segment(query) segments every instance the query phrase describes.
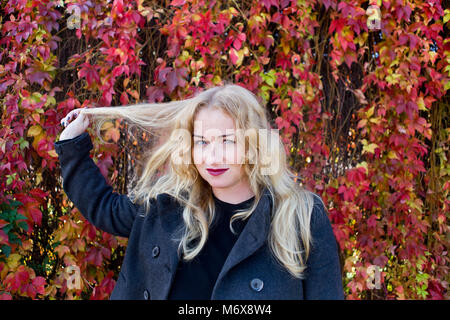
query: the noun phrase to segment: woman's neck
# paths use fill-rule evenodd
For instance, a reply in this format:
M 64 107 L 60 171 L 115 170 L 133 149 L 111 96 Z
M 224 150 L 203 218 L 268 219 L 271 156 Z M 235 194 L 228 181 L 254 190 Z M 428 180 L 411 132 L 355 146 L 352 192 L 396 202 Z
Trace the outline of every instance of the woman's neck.
M 242 184 L 234 187 L 222 188 L 213 188 L 212 191 L 214 193 L 215 197 L 224 202 L 232 204 L 237 204 L 247 200 L 255 196 L 249 185 Z

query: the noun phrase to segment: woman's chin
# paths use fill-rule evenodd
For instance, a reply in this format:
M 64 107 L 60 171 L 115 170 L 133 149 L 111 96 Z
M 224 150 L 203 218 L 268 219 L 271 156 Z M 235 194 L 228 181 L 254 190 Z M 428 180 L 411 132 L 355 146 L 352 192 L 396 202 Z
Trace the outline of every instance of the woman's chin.
M 208 182 L 212 188 L 225 188 L 229 186 L 229 184 L 225 182 L 215 181 L 213 181 L 209 180 Z
M 216 188 L 225 188 L 229 186 L 230 184 L 228 180 L 226 177 L 216 176 L 212 176 L 205 179 L 208 183 L 209 183 L 211 187 Z

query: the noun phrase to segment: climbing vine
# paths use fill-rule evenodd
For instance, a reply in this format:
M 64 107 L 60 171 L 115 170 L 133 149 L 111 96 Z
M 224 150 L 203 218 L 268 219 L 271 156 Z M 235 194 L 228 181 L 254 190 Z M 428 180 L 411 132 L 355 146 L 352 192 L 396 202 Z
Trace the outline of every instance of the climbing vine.
M 340 250 L 345 291 L 347 299 L 448 299 L 448 276 L 449 156 L 449 115 L 450 41 L 442 35 L 448 34 L 449 9 L 438 0 L 361 1 L 265 0 L 222 1 L 210 0 L 136 1 L 74 0 L 5 0 L 1 2 L 0 39 L 0 97 L 2 109 L 0 132 L 0 251 L 0 299 L 106 299 L 111 295 L 128 240 L 98 230 L 87 222 L 66 196 L 62 188 L 58 159 L 53 145 L 61 131 L 60 120 L 72 109 L 87 106 L 124 105 L 143 101 L 158 102 L 183 98 L 205 88 L 229 81 L 241 84 L 259 96 L 270 112 L 272 125 L 280 130 L 292 168 L 301 184 L 320 195 L 325 201 Z M 131 182 L 127 180 L 138 161 L 147 136 L 143 133 L 134 138 L 127 135 L 124 124 L 118 121 L 105 123 L 103 134 L 115 144 L 103 144 L 94 139 L 94 160 L 107 180 L 117 192 L 126 193 Z

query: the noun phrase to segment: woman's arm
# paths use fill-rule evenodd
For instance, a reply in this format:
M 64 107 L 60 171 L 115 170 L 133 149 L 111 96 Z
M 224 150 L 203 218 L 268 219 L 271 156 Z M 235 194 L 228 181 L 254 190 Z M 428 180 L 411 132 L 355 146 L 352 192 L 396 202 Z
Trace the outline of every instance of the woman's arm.
M 304 298 L 310 300 L 325 300 L 344 299 L 344 296 L 338 249 L 335 237 L 332 229 L 331 224 L 324 207 L 322 203 L 319 199 L 315 199 L 315 203 L 312 214 L 311 223 L 311 228 L 313 243 L 307 263 L 306 278 L 304 281 Z
M 88 221 L 98 228 L 111 234 L 128 237 L 130 232 L 138 209 L 127 196 L 113 192 L 112 187 L 108 184 L 95 163 L 90 156 L 90 151 L 93 147 L 91 139 L 87 131 L 76 137 L 59 141 L 54 143 L 55 149 L 59 157 L 63 182 L 63 188 L 69 198 Z

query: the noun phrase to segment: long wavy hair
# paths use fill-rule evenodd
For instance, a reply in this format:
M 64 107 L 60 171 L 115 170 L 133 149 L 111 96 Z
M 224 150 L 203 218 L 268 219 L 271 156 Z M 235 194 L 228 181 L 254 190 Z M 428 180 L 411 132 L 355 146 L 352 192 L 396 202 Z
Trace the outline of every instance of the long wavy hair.
M 240 85 L 231 84 L 206 89 L 184 100 L 158 103 L 146 103 L 123 106 L 87 108 L 82 111 L 97 124 L 96 132 L 99 137 L 101 125 L 106 119 L 120 118 L 151 133 L 158 142 L 155 146 L 145 151 L 142 173 L 134 178 L 137 182 L 127 196 L 136 204 L 143 205 L 147 213 L 157 195 L 165 193 L 171 196 L 183 206 L 184 232 L 179 242 L 178 251 L 185 261 L 193 259 L 201 250 L 207 241 L 209 229 L 215 214 L 214 200 L 211 187 L 200 175 L 192 158 L 191 150 L 195 116 L 203 108 L 220 108 L 235 121 L 236 129 L 246 133 L 245 141 L 246 153 L 243 165 L 255 198 L 253 204 L 246 210 L 239 210 L 231 219 L 230 226 L 235 219 L 247 219 L 254 211 L 265 189 L 269 191 L 272 202 L 271 222 L 268 240 L 269 247 L 275 258 L 296 278 L 304 278 L 304 273 L 312 242 L 310 223 L 314 200 L 314 194 L 298 184 L 288 164 L 284 146 L 279 136 L 269 135 L 275 138 L 275 147 L 267 142 L 267 135 L 259 133 L 273 132 L 268 119 L 267 111 L 254 94 Z M 277 170 L 268 174 L 263 171 L 267 159 L 276 164 Z M 191 161 L 176 161 L 175 155 L 186 158 Z M 189 139 L 179 133 L 188 132 Z

